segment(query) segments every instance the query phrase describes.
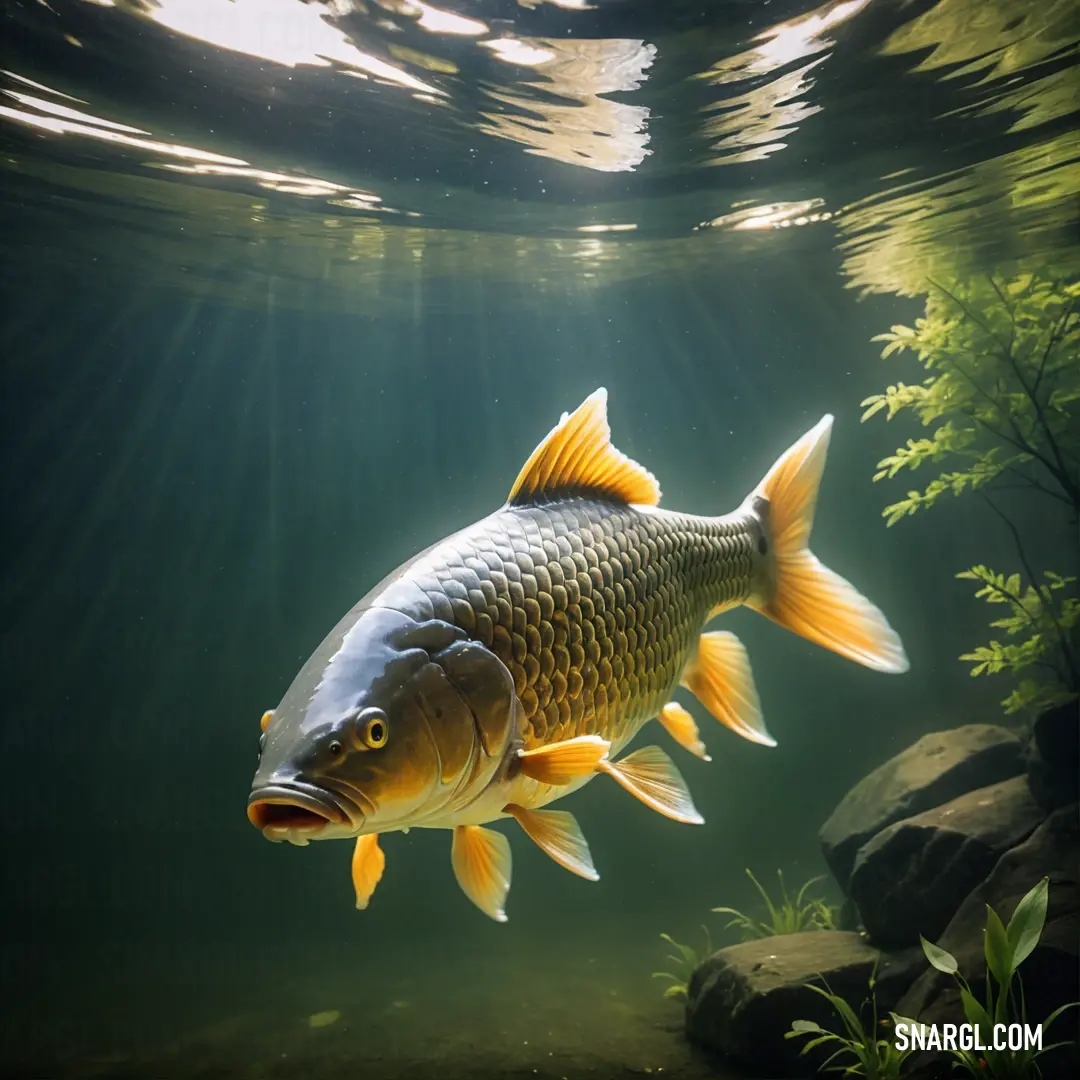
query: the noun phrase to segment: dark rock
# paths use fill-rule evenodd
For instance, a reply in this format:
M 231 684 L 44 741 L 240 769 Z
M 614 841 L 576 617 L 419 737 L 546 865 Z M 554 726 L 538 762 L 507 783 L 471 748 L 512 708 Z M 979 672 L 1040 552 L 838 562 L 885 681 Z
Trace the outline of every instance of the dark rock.
M 1043 712 L 1034 721 L 1031 739 L 1027 748 L 1026 761 L 1031 789 L 1037 801 L 1048 811 L 1075 803 L 1080 797 L 1080 702 L 1074 701 Z
M 965 793 L 1018 775 L 1023 770 L 1021 742 L 1012 733 L 996 725 L 975 724 L 927 735 L 862 779 L 842 800 L 819 833 L 825 859 L 841 887 L 846 890 L 857 853 L 866 842 L 891 824 L 941 805 Z
M 831 1030 L 843 1030 L 829 1002 L 806 987 L 808 981 L 821 985 L 822 976 L 832 990 L 856 1006 L 867 997 L 869 979 L 879 953 L 858 934 L 836 931 L 812 931 L 766 938 L 724 948 L 713 954 L 694 972 L 689 987 L 686 1021 L 687 1037 L 741 1066 L 774 1074 L 806 1075 L 812 1071 L 815 1058 L 800 1056 L 804 1040 L 783 1038 L 797 1019 L 812 1020 Z M 924 964 L 921 951 L 908 950 L 901 954 L 880 957 L 877 985 L 879 1016 L 894 1006 Z
M 850 897 L 845 897 L 839 913 L 835 929 L 859 932 L 862 928 L 861 921 L 857 907 Z
M 939 807 L 891 825 L 868 842 L 858 853 L 849 888 L 871 940 L 880 947 L 901 947 L 918 944 L 920 933 L 932 940 L 941 934 L 966 897 L 986 878 L 1001 856 L 1028 837 L 1045 817 L 1029 791 L 1025 776 L 1019 776 L 966 794 Z
M 1039 944 L 1019 969 L 1029 1023 L 1041 1022 L 1059 1005 L 1080 999 L 1080 809 L 1075 804 L 1052 813 L 1026 841 L 1003 855 L 985 881 L 964 901 L 937 942 L 956 957 L 960 970 L 980 1000 L 985 1000 L 985 964 L 983 938 L 987 905 L 992 907 L 1006 925 L 1020 899 L 1045 876 L 1050 879 L 1047 922 Z M 958 992 L 954 980 L 928 966 L 900 1001 L 897 1012 L 927 1023 L 964 1023 Z M 1080 1034 L 1080 1010 L 1069 1010 L 1043 1035 L 1046 1043 L 1074 1039 L 1074 1045 L 1040 1059 L 1045 1079 L 1080 1076 L 1080 1059 L 1075 1042 Z

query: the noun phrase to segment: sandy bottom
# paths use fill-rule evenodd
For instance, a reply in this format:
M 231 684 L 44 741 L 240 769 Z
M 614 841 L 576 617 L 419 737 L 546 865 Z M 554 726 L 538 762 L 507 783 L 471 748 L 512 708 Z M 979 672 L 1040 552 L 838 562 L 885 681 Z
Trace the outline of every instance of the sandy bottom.
M 177 943 L 36 949 L 25 945 L 6 950 L 5 1000 L 20 1002 L 0 1016 L 0 1075 L 75 1079 L 217 1077 L 377 1080 L 412 1077 L 590 1078 L 651 1077 L 693 1080 L 728 1075 L 688 1046 L 682 1034 L 682 1006 L 662 998 L 662 984 L 648 975 L 664 961 L 659 942 L 642 941 L 639 927 L 631 939 L 617 933 L 544 944 L 508 940 L 500 953 L 452 942 L 388 946 L 378 955 L 370 945 L 291 945 L 288 950 L 230 943 Z M 326 1026 L 310 1026 L 313 1014 L 340 1013 Z

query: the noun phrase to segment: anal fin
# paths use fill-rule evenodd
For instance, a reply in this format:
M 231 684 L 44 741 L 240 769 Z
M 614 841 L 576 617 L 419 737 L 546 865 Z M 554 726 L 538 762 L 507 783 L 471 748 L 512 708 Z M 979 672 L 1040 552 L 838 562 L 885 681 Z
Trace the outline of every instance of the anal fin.
M 351 864 L 352 880 L 355 892 L 357 909 L 362 910 L 367 908 L 371 897 L 384 872 L 385 864 L 385 856 L 379 844 L 379 835 L 374 833 L 357 837 Z
M 507 918 L 503 908 L 510 885 L 512 862 L 510 846 L 506 837 L 496 830 L 474 825 L 463 825 L 454 827 L 451 856 L 453 869 L 458 883 L 470 900 L 488 916 L 498 922 L 505 922 Z
M 776 742 L 766 729 L 746 649 L 735 635 L 725 630 L 701 634 L 696 653 L 685 667 L 681 682 L 719 722 L 750 741 L 768 746 L 775 746 Z
M 581 777 L 594 774 L 610 748 L 610 743 L 596 735 L 585 735 L 518 753 L 519 769 L 528 777 L 542 783 L 559 786 L 566 785 Z
M 516 804 L 508 804 L 503 811 L 515 819 L 530 838 L 557 863 L 573 873 L 588 880 L 599 881 L 599 875 L 594 867 L 588 845 L 574 816 L 568 812 L 560 811 L 528 809 Z
M 599 770 L 608 774 L 626 790 L 654 810 L 677 821 L 693 824 L 701 824 L 705 821 L 695 807 L 685 781 L 666 753 L 658 747 L 650 746 L 636 751 L 618 762 L 604 761 L 600 763 Z
M 658 717 L 660 723 L 676 742 L 691 753 L 708 763 L 711 759 L 702 740 L 696 723 L 689 711 L 678 702 L 672 701 L 663 706 Z

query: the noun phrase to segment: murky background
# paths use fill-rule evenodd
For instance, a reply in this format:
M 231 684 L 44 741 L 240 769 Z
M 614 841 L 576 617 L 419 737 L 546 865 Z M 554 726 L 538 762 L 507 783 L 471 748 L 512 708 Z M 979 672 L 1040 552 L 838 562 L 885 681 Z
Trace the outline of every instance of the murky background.
M 875 463 L 914 431 L 859 424 L 861 400 L 919 369 L 881 360 L 872 336 L 920 314 L 928 280 L 1017 264 L 1074 272 L 1080 151 L 1076 5 L 1048 0 L 674 2 L 178 0 L 10 0 L 0 13 L 0 182 L 3 560 L 0 567 L 3 979 L 0 1066 L 13 1076 L 407 1076 L 439 1071 L 510 1076 L 708 1075 L 681 1038 L 681 1009 L 649 974 L 665 965 L 661 930 L 696 943 L 703 921 L 725 942 L 713 905 L 753 905 L 743 867 L 798 883 L 823 869 L 816 829 L 855 780 L 923 732 L 998 717 L 1002 687 L 971 680 L 955 656 L 985 635 L 985 615 L 955 571 L 1011 558 L 1011 540 L 979 505 L 955 504 L 887 532 L 879 512 L 897 493 L 871 482 Z M 603 879 L 595 885 L 566 874 L 518 834 L 506 926 L 486 921 L 454 884 L 447 835 L 419 830 L 386 839 L 387 871 L 367 912 L 353 910 L 348 844 L 268 845 L 245 819 L 260 719 L 337 618 L 397 563 L 501 504 L 523 461 L 561 413 L 606 385 L 615 444 L 659 476 L 667 507 L 712 514 L 734 508 L 784 448 L 827 411 L 838 416 L 814 534 L 814 551 L 880 604 L 905 641 L 913 670 L 899 679 L 863 670 L 741 610 L 724 618 L 748 647 L 776 750 L 754 746 L 701 717 L 712 764 L 677 756 L 706 826 L 676 825 L 602 779 L 571 798 Z M 341 1018 L 312 1029 L 307 1017 L 329 1009 Z M 1047 553 L 1070 541 L 1046 529 Z

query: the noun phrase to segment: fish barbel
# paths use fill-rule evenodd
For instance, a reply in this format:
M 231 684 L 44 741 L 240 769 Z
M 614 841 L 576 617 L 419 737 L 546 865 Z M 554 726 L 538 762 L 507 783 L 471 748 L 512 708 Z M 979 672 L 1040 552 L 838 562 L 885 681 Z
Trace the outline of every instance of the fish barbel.
M 248 803 L 248 819 L 271 840 L 356 838 L 351 868 L 357 907 L 366 907 L 386 864 L 378 836 L 415 827 L 452 829 L 452 868 L 464 892 L 484 913 L 502 922 L 511 874 L 510 843 L 488 823 L 510 817 L 556 862 L 585 878 L 598 879 L 587 844 L 572 814 L 543 808 L 603 773 L 654 810 L 683 823 L 702 823 L 683 779 L 665 751 L 652 745 L 618 756 L 644 725 L 655 717 L 678 744 L 709 760 L 692 715 L 671 697 L 678 685 L 687 688 L 718 721 L 752 742 L 771 746 L 745 648 L 731 632 L 703 630 L 711 618 L 742 603 L 814 642 L 878 671 L 900 673 L 909 667 L 901 642 L 880 611 L 809 552 L 808 544 L 833 418 L 828 415 L 788 450 L 736 510 L 722 517 L 695 516 L 659 509 L 660 487 L 651 473 L 612 447 L 602 388 L 553 429 L 525 463 L 503 508 L 412 558 L 367 594 L 332 630 L 297 675 L 277 709 L 263 714 L 259 764 Z

